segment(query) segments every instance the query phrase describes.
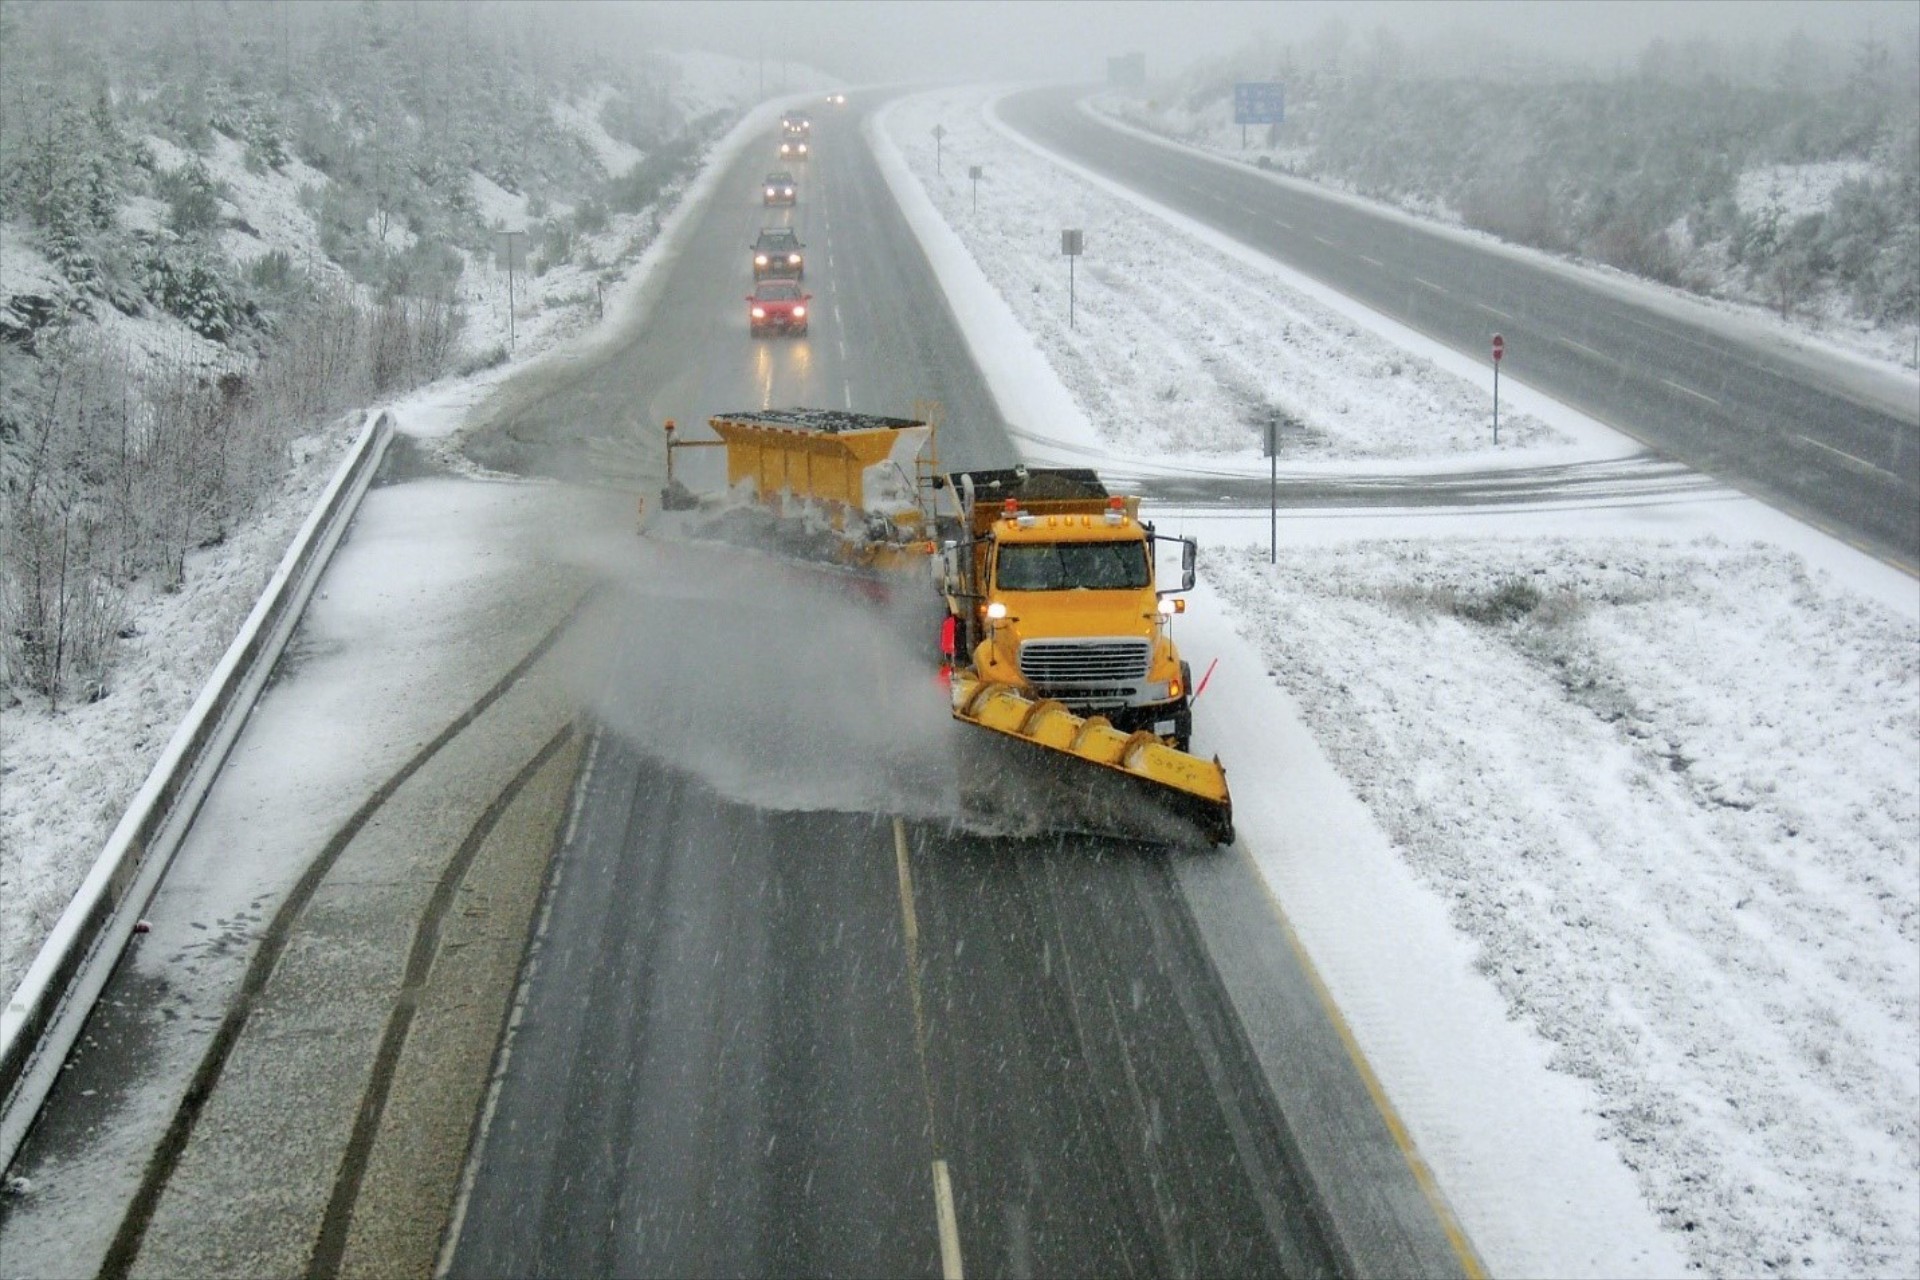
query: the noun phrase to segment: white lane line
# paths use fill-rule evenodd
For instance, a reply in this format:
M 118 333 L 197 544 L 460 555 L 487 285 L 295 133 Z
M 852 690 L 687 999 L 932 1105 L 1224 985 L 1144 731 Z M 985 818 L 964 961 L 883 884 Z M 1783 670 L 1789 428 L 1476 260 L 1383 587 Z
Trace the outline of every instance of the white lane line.
M 1290 231 L 1294 229 L 1291 223 L 1276 218 L 1274 221 L 1277 226 Z
M 1498 317 L 1511 321 L 1514 317 L 1510 314 L 1498 309 L 1483 303 L 1475 303 L 1474 305 L 1480 309 Z
M 1432 282 L 1420 277 L 1411 277 L 1415 283 L 1444 296 L 1448 295 L 1448 291 L 1442 287 Z
M 1900 478 L 1892 472 L 1857 456 L 1849 452 L 1803 435 L 1796 434 L 1796 438 L 1806 444 L 1837 456 L 1845 462 L 1857 468 L 1876 473 L 1896 480 Z
M 1384 264 L 1379 260 L 1367 255 L 1362 254 L 1358 257 L 1363 261 L 1378 268 L 1384 268 Z
M 851 411 L 853 407 L 853 397 L 850 382 L 845 382 L 843 385 L 843 393 L 844 407 Z
M 1703 401 L 1716 407 L 1720 407 L 1720 402 L 1712 397 L 1666 378 L 1662 378 L 1661 382 L 1671 388 Z
M 1616 363 L 1612 358 L 1597 350 L 1575 340 L 1563 337 L 1558 339 L 1562 344 L 1578 350 L 1588 355 L 1607 363 Z
M 1310 236 L 1316 242 L 1328 247 L 1336 247 L 1333 242 L 1316 234 Z
M 960 1249 L 954 1200 L 947 1164 L 943 1159 L 935 1159 L 932 1164 L 934 1179 L 942 1268 L 944 1280 L 964 1280 L 964 1270 Z

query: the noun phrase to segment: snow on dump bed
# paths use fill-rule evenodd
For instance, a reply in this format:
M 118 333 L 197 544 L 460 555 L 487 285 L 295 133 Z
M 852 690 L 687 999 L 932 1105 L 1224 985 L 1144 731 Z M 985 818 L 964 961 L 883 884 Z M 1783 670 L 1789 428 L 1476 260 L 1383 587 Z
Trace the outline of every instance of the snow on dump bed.
M 1288 465 L 1316 460 L 1438 458 L 1492 452 L 1490 387 L 1477 387 L 1353 324 L 1321 303 L 1274 280 L 1032 153 L 995 128 L 982 113 L 992 90 L 979 88 L 918 96 L 891 108 L 884 123 L 920 184 L 1109 444 L 1130 453 L 1260 457 L 1266 422 L 1278 422 Z M 1502 413 L 1500 455 L 1569 441 L 1530 415 Z M 1069 328 L 1068 265 L 1060 253 L 1063 228 L 1082 229 L 1084 249 L 1074 268 L 1073 321 Z M 936 123 L 945 129 L 940 164 L 927 140 Z M 982 166 L 976 210 L 968 168 Z
M 1795 556 L 1766 546 L 1596 539 L 1367 542 L 1290 551 L 1275 569 L 1262 548 L 1219 552 L 1205 568 L 1324 746 L 1417 875 L 1444 900 L 1514 1017 L 1553 1045 L 1555 1067 L 1591 1081 L 1601 1101 L 1598 1123 L 1637 1175 L 1649 1203 L 1708 1274 L 1920 1274 L 1920 738 L 1920 627 L 1807 572 Z

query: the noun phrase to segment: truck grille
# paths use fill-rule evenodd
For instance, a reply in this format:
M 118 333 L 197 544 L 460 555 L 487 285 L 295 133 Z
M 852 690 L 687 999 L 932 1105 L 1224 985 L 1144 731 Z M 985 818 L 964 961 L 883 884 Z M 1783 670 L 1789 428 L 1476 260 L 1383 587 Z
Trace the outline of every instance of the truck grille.
M 1120 682 L 1145 680 L 1151 660 L 1151 643 L 1144 639 L 1094 639 L 1090 640 L 1039 640 L 1022 643 L 1020 651 L 1020 669 L 1024 678 L 1038 687 L 1099 685 L 1110 686 Z

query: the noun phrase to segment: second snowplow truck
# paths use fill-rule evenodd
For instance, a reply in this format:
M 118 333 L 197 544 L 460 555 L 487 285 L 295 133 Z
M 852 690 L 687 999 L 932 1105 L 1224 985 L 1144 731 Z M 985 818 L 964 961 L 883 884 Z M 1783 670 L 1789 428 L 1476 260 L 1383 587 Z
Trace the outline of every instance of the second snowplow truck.
M 1175 838 L 1192 833 L 1213 844 L 1232 841 L 1231 808 L 1220 763 L 1190 755 L 1192 677 L 1173 640 L 1172 621 L 1185 607 L 1175 593 L 1193 588 L 1196 547 L 1192 541 L 1159 534 L 1138 516 L 1138 498 L 1110 494 L 1090 469 L 1015 469 L 953 473 L 942 478 L 959 506 L 958 526 L 942 546 L 934 568 L 948 614 L 942 642 L 952 670 L 954 715 L 1040 751 L 1029 763 L 1040 771 L 1058 770 L 1063 754 L 1099 765 L 1107 795 L 1085 775 L 1069 772 L 1061 780 L 1083 806 L 1091 797 L 1101 826 Z M 1175 588 L 1160 588 L 1155 571 L 1163 543 L 1179 546 L 1181 581 Z M 1141 820 L 1164 813 L 1166 824 Z

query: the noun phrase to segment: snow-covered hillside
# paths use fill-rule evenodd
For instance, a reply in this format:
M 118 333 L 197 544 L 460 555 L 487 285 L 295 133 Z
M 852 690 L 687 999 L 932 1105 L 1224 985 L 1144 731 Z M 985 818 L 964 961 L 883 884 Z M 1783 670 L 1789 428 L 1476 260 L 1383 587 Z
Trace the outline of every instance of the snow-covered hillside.
M 290 439 L 284 466 L 246 518 L 215 544 L 188 550 L 176 587 L 145 578 L 124 590 L 124 634 L 105 696 L 50 710 L 44 698 L 15 694 L 0 705 L 0 990 L 10 992 L 272 572 L 360 421 L 357 412 L 308 422 Z M 703 53 L 663 53 L 676 118 L 711 122 L 652 202 L 633 212 L 608 214 L 603 228 L 573 236 L 568 257 L 534 274 L 523 261 L 514 281 L 513 349 L 510 354 L 505 262 L 466 252 L 458 296 L 464 319 L 454 366 L 486 367 L 489 381 L 597 321 L 629 284 L 643 252 L 659 235 L 707 151 L 715 112 L 737 119 L 757 100 L 758 76 L 752 65 Z M 294 158 L 276 169 L 249 166 L 237 142 L 216 133 L 207 152 L 194 155 L 160 138 L 147 139 L 159 171 L 202 165 L 220 190 L 221 244 L 239 267 L 280 253 L 371 304 L 371 293 L 325 253 L 311 206 L 328 179 Z M 127 353 L 136 368 L 247 368 L 248 357 L 196 333 L 179 319 L 154 308 L 132 317 L 108 305 L 68 317 L 68 337 Z M 0 221 L 0 297 L 73 295 L 57 266 L 28 244 L 19 226 Z M 608 135 L 592 109 L 603 89 L 551 102 L 551 111 L 619 179 L 647 158 Z M 525 228 L 529 202 L 475 171 L 476 215 L 503 227 Z M 162 216 L 150 198 L 135 195 L 122 202 L 120 218 L 135 228 Z M 822 72 L 791 65 L 788 82 L 807 89 L 832 83 Z

